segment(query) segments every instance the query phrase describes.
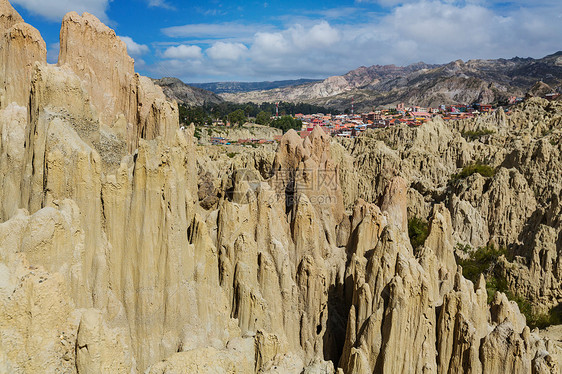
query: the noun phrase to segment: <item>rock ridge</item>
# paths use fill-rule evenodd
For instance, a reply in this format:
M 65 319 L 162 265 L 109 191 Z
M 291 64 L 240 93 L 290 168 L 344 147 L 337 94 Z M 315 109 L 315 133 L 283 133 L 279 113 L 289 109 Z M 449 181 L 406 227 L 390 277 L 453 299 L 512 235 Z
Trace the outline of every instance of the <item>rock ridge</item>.
M 527 125 L 505 142 L 524 143 L 528 148 L 497 146 L 501 139 L 490 139 L 491 146 L 470 143 L 440 120 L 416 131 L 399 129 L 338 145 L 318 127 L 304 140 L 293 130 L 283 135 L 277 149 L 215 148 L 195 145 L 193 128 L 179 128 L 176 103 L 170 103 L 150 79 L 137 75 L 124 45 L 111 30 L 89 14 L 64 16 L 61 33 L 61 56 L 58 66 L 45 63 L 43 42 L 5 0 L 0 0 L 3 43 L 0 69 L 20 80 L 13 87 L 4 82 L 0 119 L 0 372 L 129 373 L 225 372 L 232 373 L 431 373 L 462 372 L 559 373 L 556 344 L 529 328 L 517 305 L 499 291 L 488 305 L 484 278 L 475 285 L 463 277 L 454 257 L 455 238 L 483 238 L 480 228 L 486 226 L 492 240 L 535 244 L 529 273 L 545 280 L 532 285 L 521 271 L 510 283 L 525 284 L 527 292 L 556 292 L 558 255 L 553 251 L 558 225 L 559 199 L 525 191 L 549 191 L 547 183 L 556 180 L 556 166 L 546 182 L 539 182 L 535 159 L 556 161 L 556 152 L 550 141 L 533 141 Z M 452 188 L 442 180 L 483 152 L 500 169 L 490 182 L 473 175 L 473 184 L 462 182 Z M 408 217 L 414 212 L 427 213 L 430 233 L 421 248 L 412 248 L 408 235 Z M 458 211 L 472 211 L 477 233 L 460 230 Z M 557 111 L 543 113 L 538 125 L 556 130 Z M 449 191 L 468 204 L 455 210 L 446 197 Z M 541 230 L 534 230 L 528 218 L 543 214 Z M 22 30 L 22 38 L 5 38 L 15 29 Z M 494 117 L 488 125 L 501 126 Z

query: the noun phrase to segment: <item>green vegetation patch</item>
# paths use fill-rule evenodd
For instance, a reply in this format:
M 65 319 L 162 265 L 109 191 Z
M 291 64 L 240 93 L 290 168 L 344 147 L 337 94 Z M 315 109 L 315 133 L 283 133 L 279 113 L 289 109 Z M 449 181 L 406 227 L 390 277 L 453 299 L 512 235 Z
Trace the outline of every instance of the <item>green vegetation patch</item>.
M 277 106 L 275 103 L 264 103 L 260 104 L 250 103 L 245 103 L 241 104 L 229 102 L 223 102 L 215 104 L 208 103 L 202 106 L 190 106 L 182 104 L 179 105 L 179 120 L 181 124 L 188 125 L 193 123 L 197 126 L 212 126 L 215 121 L 230 122 L 233 124 L 241 124 L 255 120 L 257 124 L 268 125 L 271 121 L 272 113 L 278 112 L 280 116 L 301 114 L 330 113 L 339 115 L 340 111 L 320 106 L 303 103 L 297 103 L 279 102 Z
M 483 274 L 486 280 L 486 288 L 488 296 L 488 303 L 492 302 L 496 292 L 501 292 L 505 294 L 509 300 L 514 301 L 518 304 L 519 309 L 526 318 L 527 324 L 530 328 L 544 328 L 553 325 L 562 324 L 562 304 L 560 304 L 546 313 L 535 313 L 531 303 L 525 298 L 515 294 L 508 288 L 507 280 L 498 272 L 497 265 L 499 257 L 507 254 L 506 248 L 497 248 L 493 245 L 489 245 L 468 253 L 468 258 L 464 259 L 457 257 L 457 264 L 461 265 L 463 270 L 463 276 L 477 285 L 481 274 Z M 465 246 L 460 249 L 466 252 L 468 248 Z
M 238 109 L 227 115 L 227 117 L 229 122 L 233 125 L 235 124 L 240 126 L 244 124 L 247 120 L 246 114 L 244 110 L 242 109 Z
M 256 117 L 256 121 L 255 122 L 260 125 L 264 125 L 266 126 L 270 124 L 272 120 L 272 114 L 268 112 L 264 111 L 260 111 L 257 115 Z
M 472 281 L 475 285 L 479 282 L 480 274 L 484 274 L 486 276 L 491 275 L 499 257 L 507 254 L 507 250 L 503 248 L 496 249 L 494 244 L 479 248 L 475 251 L 469 253 L 467 259 L 457 258 L 457 264 L 461 265 L 463 269 L 463 276 Z
M 471 141 L 478 139 L 483 136 L 488 135 L 495 133 L 495 131 L 487 129 L 479 129 L 481 130 L 470 131 L 466 131 L 462 133 L 462 135 L 466 140 Z
M 411 244 L 414 249 L 420 248 L 424 243 L 429 233 L 429 223 L 426 221 L 418 217 L 413 217 L 408 220 L 408 232 Z
M 451 177 L 451 181 L 453 182 L 467 178 L 473 174 L 477 173 L 485 177 L 492 177 L 495 173 L 495 169 L 488 165 L 480 163 L 471 164 L 466 166 L 462 169 L 460 173 L 455 174 Z
M 507 286 L 507 281 L 502 277 L 496 274 L 492 274 L 486 281 L 486 286 L 488 293 L 488 302 L 491 302 L 496 292 L 502 292 L 506 295 L 508 299 L 517 303 L 520 311 L 526 318 L 527 325 L 532 329 L 537 328 L 543 329 L 549 326 L 562 324 L 562 303 L 545 313 L 537 313 L 533 311 L 532 303 L 523 297 L 512 292 Z
M 302 122 L 301 120 L 297 120 L 290 116 L 282 116 L 282 117 L 274 119 L 269 126 L 281 129 L 284 133 L 285 133 L 291 129 L 297 130 L 301 130 L 302 126 Z

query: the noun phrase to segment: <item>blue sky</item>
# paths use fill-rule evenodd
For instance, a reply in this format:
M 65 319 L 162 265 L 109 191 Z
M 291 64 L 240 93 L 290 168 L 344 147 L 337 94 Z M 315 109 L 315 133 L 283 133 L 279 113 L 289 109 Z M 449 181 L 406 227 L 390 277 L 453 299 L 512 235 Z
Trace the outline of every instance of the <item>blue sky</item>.
M 57 60 L 60 23 L 65 13 L 72 10 L 92 13 L 111 27 L 127 43 L 130 55 L 134 57 L 137 71 L 150 77 L 175 76 L 186 82 L 238 81 L 255 81 L 306 78 L 323 78 L 344 73 L 363 65 L 387 64 L 404 65 L 416 62 L 443 63 L 458 59 L 529 57 L 540 57 L 562 50 L 562 0 L 512 1 L 456 0 L 365 0 L 345 1 L 325 0 L 305 1 L 241 1 L 109 0 L 10 0 L 27 22 L 39 29 L 49 48 L 49 63 Z

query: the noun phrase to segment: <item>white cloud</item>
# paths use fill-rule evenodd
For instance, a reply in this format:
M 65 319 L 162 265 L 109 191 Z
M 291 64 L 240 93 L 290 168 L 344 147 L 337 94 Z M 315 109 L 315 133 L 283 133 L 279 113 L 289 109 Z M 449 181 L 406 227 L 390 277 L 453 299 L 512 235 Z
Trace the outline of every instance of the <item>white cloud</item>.
M 56 64 L 58 61 L 59 54 L 60 48 L 60 43 L 52 43 L 47 46 L 47 62 L 51 64 Z
M 459 59 L 529 57 L 541 57 L 560 50 L 559 36 L 562 32 L 562 2 L 551 0 L 543 0 L 527 6 L 520 0 L 513 0 L 518 5 L 508 6 L 498 1 L 492 3 L 481 0 L 412 0 L 404 1 L 380 0 L 376 2 L 395 6 L 384 13 L 380 13 L 350 22 L 328 22 L 326 18 L 305 20 L 294 16 L 293 22 L 281 29 L 256 25 L 245 26 L 237 24 L 197 24 L 164 29 L 166 35 L 176 37 L 191 38 L 189 44 L 194 45 L 205 43 L 212 45 L 201 58 L 201 64 L 167 64 L 168 68 L 186 81 L 208 79 L 266 80 L 304 77 L 317 78 L 344 73 L 362 65 L 385 64 L 405 65 L 420 61 L 431 63 L 444 63 Z M 234 64 L 225 62 L 244 58 L 244 63 Z M 196 40 L 206 38 L 204 42 Z
M 119 36 L 119 37 L 127 46 L 127 50 L 129 55 L 134 57 L 136 56 L 140 56 L 150 51 L 149 47 L 146 45 L 136 43 L 131 37 L 125 36 Z
M 389 7 L 395 6 L 414 1 L 412 0 L 411 1 L 405 0 L 356 0 L 356 3 L 373 3 Z
M 163 55 L 165 58 L 185 60 L 190 59 L 198 59 L 202 58 L 202 50 L 199 46 L 187 45 L 183 45 L 173 46 L 168 48 L 164 51 Z
M 305 53 L 313 53 L 313 51 L 326 50 L 335 45 L 341 39 L 340 32 L 324 20 L 307 28 L 299 24 L 294 25 L 283 31 L 279 32 L 261 32 L 256 34 L 254 40 L 252 47 L 252 51 L 255 57 L 262 58 L 290 55 L 299 55 Z
M 103 21 L 107 21 L 108 20 L 106 12 L 110 0 L 27 0 L 11 0 L 12 3 L 23 7 L 30 12 L 44 17 L 52 21 L 61 21 L 65 14 L 71 11 L 75 11 L 79 13 L 88 12 L 95 15 Z
M 271 56 L 278 55 L 283 55 L 289 53 L 291 49 L 290 41 L 284 37 L 283 33 L 279 32 L 275 33 L 270 33 L 260 32 L 255 35 L 255 39 L 252 47 L 253 51 L 260 51 L 257 53 Z
M 230 61 L 238 60 L 244 56 L 248 52 L 248 48 L 244 44 L 240 43 L 232 43 L 218 42 L 213 44 L 210 48 L 206 50 L 207 55 L 214 60 L 232 60 Z
M 362 11 L 358 8 L 354 7 L 339 7 L 337 8 L 325 9 L 316 11 L 312 10 L 309 13 L 313 14 L 317 13 L 327 19 L 338 19 L 345 18 L 356 17 L 356 15 Z
M 148 0 L 148 5 L 151 7 L 159 7 L 172 10 L 174 9 L 176 9 L 165 0 Z
M 206 24 L 192 24 L 180 26 L 175 26 L 162 29 L 162 31 L 167 37 L 182 38 L 206 38 L 210 39 L 215 38 L 226 39 L 250 39 L 254 34 L 260 30 L 264 30 L 271 29 L 271 26 L 263 25 L 248 25 L 238 23 L 226 22 L 228 23 Z
M 535 7 L 540 7 L 556 5 L 559 3 L 559 0 L 536 0 L 532 1 L 524 0 L 455 0 L 441 0 L 441 2 L 461 7 L 467 5 L 479 5 L 492 7 L 497 5 L 510 7 L 514 6 Z M 378 4 L 382 6 L 391 8 L 394 7 L 414 3 L 419 3 L 421 0 L 355 0 L 356 3 L 360 4 L 364 3 Z
M 323 21 L 313 26 L 309 30 L 297 29 L 293 36 L 295 42 L 299 42 L 303 48 L 327 48 L 337 43 L 340 39 L 340 34 L 338 30 L 334 28 L 326 21 Z
M 376 41 L 368 44 L 385 49 L 383 62 L 390 60 L 400 63 L 408 63 L 417 60 L 442 63 L 458 59 L 511 57 L 522 54 L 538 57 L 555 51 L 543 48 L 545 44 L 556 46 L 555 35 L 562 31 L 562 24 L 547 20 L 550 16 L 541 10 L 526 9 L 517 7 L 510 11 L 499 12 L 474 2 L 459 2 L 460 4 L 438 1 L 419 1 L 395 8 L 392 13 L 384 18 L 370 30 L 365 30 L 364 35 L 373 37 L 377 31 L 388 38 L 384 41 Z M 408 43 L 411 47 L 408 51 L 391 49 L 395 45 Z M 542 46 L 536 40 L 544 42 Z

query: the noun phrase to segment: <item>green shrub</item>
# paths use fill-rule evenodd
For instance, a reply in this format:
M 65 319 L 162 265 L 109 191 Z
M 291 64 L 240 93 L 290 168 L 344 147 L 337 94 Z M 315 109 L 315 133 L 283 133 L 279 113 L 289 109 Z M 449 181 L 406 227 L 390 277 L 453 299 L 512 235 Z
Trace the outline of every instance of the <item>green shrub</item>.
M 408 232 L 411 244 L 414 249 L 420 248 L 424 243 L 428 235 L 429 231 L 429 226 L 428 222 L 418 217 L 414 217 L 408 220 Z
M 517 303 L 520 311 L 526 318 L 526 323 L 531 329 L 538 328 L 543 329 L 549 326 L 562 324 L 562 303 L 545 313 L 534 313 L 532 304 L 525 298 L 515 294 L 507 288 L 507 283 L 504 279 L 503 284 L 496 290 L 505 293 L 508 299 Z M 494 298 L 492 294 L 491 298 L 489 293 L 489 301 Z
M 470 245 L 466 244 L 464 245 L 458 242 L 455 248 L 455 253 L 458 251 L 468 254 L 470 254 L 471 251 L 472 253 L 472 248 Z
M 495 173 L 495 169 L 485 164 L 480 163 L 471 164 L 466 166 L 462 169 L 460 173 L 452 175 L 451 179 L 453 182 L 467 178 L 473 174 L 477 173 L 485 177 L 492 177 Z
M 499 257 L 507 254 L 507 250 L 503 248 L 496 249 L 492 244 L 481 248 L 469 254 L 469 258 L 465 259 L 457 258 L 457 263 L 463 267 L 463 276 L 472 281 L 476 286 L 482 273 L 486 279 L 486 288 L 488 296 L 488 303 L 492 302 L 496 292 L 503 292 L 509 300 L 515 301 L 518 305 L 520 312 L 526 317 L 527 325 L 531 328 L 544 328 L 551 325 L 562 324 L 562 303 L 552 309 L 547 313 L 535 313 L 531 303 L 525 298 L 513 293 L 508 287 L 507 281 L 497 270 L 496 266 Z
M 550 309 L 548 313 L 534 315 L 534 319 L 530 322 L 535 325 L 533 326 L 528 322 L 531 327 L 537 327 L 542 329 L 552 325 L 558 325 L 562 324 L 562 303 L 560 303 L 555 308 Z
M 462 133 L 462 135 L 466 140 L 471 141 L 475 140 L 483 136 L 488 135 L 495 133 L 493 130 L 485 129 L 480 129 L 482 130 L 470 131 L 466 131 Z
M 228 154 L 227 152 L 227 156 L 230 158 L 234 158 L 235 157 L 237 153 L 233 152 L 229 152 Z
M 492 302 L 496 293 L 497 292 L 501 292 L 505 293 L 508 298 L 511 299 L 511 293 L 508 288 L 507 281 L 503 276 L 493 273 L 486 275 L 486 283 L 487 297 L 488 303 Z M 464 268 L 463 271 L 464 274 Z
M 463 267 L 463 276 L 471 281 L 475 284 L 477 284 L 481 274 L 487 275 L 491 273 L 497 262 L 497 260 L 501 255 L 505 255 L 507 252 L 505 248 L 496 249 L 494 244 L 479 248 L 475 251 L 469 254 L 468 259 L 457 259 L 457 263 Z

